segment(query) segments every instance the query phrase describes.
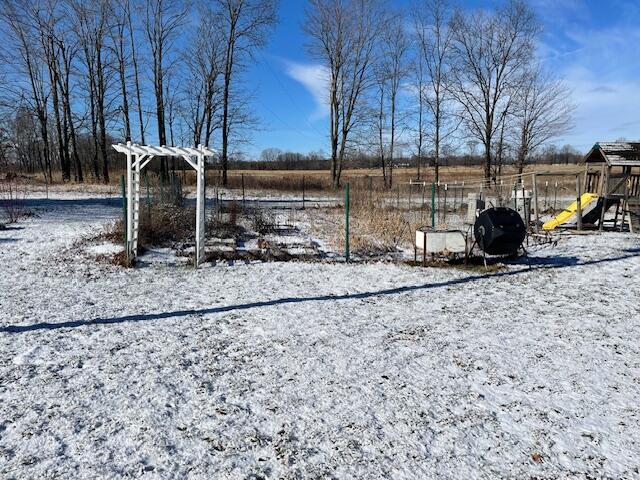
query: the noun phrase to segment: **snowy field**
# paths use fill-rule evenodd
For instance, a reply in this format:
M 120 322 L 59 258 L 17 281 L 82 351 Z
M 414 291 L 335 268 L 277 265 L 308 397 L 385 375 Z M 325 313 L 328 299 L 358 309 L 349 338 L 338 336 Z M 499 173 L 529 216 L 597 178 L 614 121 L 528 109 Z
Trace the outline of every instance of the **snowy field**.
M 186 266 L 155 263 L 129 270 L 94 261 L 97 252 L 75 244 L 120 213 L 117 202 L 93 200 L 51 203 L 36 216 L 0 233 L 0 478 L 191 478 L 224 479 L 265 478 L 460 479 L 479 478 L 640 478 L 640 237 L 621 234 L 566 236 L 557 244 L 531 248 L 533 269 L 519 263 L 493 274 L 385 264 L 263 263 L 208 266 L 196 271 Z

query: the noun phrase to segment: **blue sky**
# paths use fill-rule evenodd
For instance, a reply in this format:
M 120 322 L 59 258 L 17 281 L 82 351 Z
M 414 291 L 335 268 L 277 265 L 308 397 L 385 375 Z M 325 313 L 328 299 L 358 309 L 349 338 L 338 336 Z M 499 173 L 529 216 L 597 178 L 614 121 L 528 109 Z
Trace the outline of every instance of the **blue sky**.
M 640 138 L 640 26 L 640 0 L 531 0 L 531 4 L 541 20 L 544 30 L 540 39 L 539 52 L 545 64 L 564 79 L 573 92 L 573 99 L 576 105 L 574 128 L 572 132 L 554 141 L 558 146 L 568 143 L 585 152 L 595 141 Z M 257 54 L 255 61 L 247 73 L 254 96 L 253 105 L 260 122 L 260 128 L 252 134 L 251 143 L 247 148 L 249 154 L 258 155 L 263 148 L 272 147 L 303 152 L 322 150 L 327 151 L 327 126 L 326 109 L 322 104 L 322 83 L 319 77 L 319 65 L 305 50 L 306 39 L 302 31 L 306 0 L 280 0 L 280 21 L 266 48 Z M 462 8 L 489 8 L 497 2 L 476 0 L 458 0 Z M 408 6 L 409 0 L 395 1 L 398 6 Z

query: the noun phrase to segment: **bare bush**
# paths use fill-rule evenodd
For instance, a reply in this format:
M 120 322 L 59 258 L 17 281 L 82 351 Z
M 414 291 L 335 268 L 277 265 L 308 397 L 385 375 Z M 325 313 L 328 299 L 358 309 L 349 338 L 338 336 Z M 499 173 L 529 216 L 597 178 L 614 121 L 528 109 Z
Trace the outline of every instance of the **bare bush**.
M 159 247 L 172 246 L 176 243 L 194 241 L 195 237 L 195 207 L 182 208 L 169 204 L 154 205 L 143 214 L 140 219 L 139 236 L 139 244 L 143 247 L 149 247 L 154 246 Z M 107 228 L 100 238 L 117 243 L 124 242 L 124 220 L 117 220 Z
M 254 231 L 261 235 L 272 232 L 276 223 L 275 218 L 273 211 L 267 209 L 261 208 L 253 208 L 250 215 L 251 225 Z
M 403 211 L 390 204 L 388 195 L 380 194 L 369 196 L 364 192 L 359 192 L 354 195 L 351 203 L 350 224 L 350 244 L 352 252 L 360 255 L 373 256 L 381 254 L 396 252 L 410 240 L 410 235 L 414 227 Z M 334 243 L 338 246 L 344 245 L 345 239 L 345 233 L 344 228 L 338 228 L 334 237 Z
M 0 208 L 4 214 L 6 223 L 16 223 L 25 213 L 24 207 L 20 203 L 25 200 L 26 192 L 24 186 L 19 183 L 15 178 L 8 175 L 6 179 L 0 182 Z

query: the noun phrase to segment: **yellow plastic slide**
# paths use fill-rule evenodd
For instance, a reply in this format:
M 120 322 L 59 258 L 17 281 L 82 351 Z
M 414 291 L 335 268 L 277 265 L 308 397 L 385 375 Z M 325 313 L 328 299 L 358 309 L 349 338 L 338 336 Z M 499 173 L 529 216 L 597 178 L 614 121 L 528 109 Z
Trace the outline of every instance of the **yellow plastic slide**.
M 569 206 L 553 219 L 546 222 L 543 226 L 543 230 L 552 230 L 559 226 L 568 222 L 576 215 L 578 207 L 577 206 L 577 201 L 573 201 Z M 593 193 L 583 193 L 580 199 L 582 212 L 583 216 L 590 210 L 589 206 L 593 207 L 592 203 L 598 199 L 598 195 Z

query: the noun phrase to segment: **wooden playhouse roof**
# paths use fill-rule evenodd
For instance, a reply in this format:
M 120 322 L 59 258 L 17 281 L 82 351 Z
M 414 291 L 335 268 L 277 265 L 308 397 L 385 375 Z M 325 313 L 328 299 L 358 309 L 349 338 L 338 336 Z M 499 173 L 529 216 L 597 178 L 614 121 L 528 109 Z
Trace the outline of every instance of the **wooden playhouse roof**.
M 618 166 L 635 167 L 640 167 L 640 142 L 597 142 L 585 157 L 584 163 L 601 163 L 605 162 L 609 166 L 614 167 Z

